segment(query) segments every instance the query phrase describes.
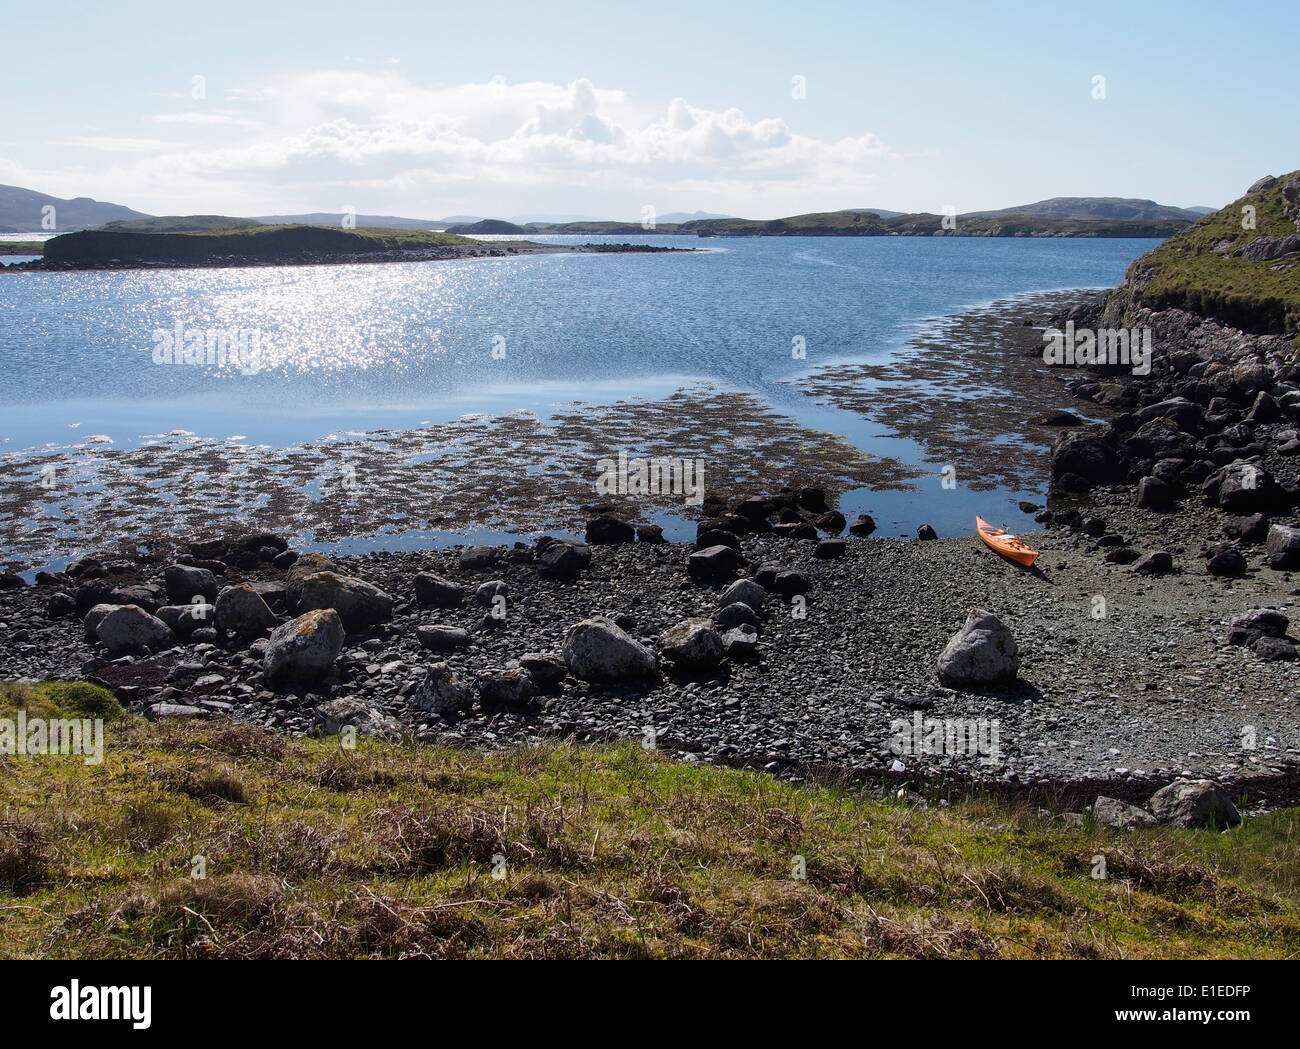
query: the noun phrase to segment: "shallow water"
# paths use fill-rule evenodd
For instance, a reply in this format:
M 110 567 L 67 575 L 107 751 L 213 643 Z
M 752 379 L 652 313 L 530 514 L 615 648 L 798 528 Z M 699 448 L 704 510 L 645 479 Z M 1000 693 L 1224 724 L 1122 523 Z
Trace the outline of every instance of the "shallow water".
M 181 430 L 205 438 L 286 449 L 332 433 L 413 428 L 481 413 L 497 416 L 522 409 L 545 422 L 559 406 L 576 401 L 603 404 L 630 399 L 661 401 L 700 381 L 754 394 L 776 411 L 812 429 L 843 436 L 857 448 L 916 467 L 924 474 L 914 492 L 848 491 L 839 506 L 848 515 L 869 510 L 887 535 L 911 531 L 924 519 L 944 534 L 968 534 L 975 505 L 1005 509 L 1032 493 L 940 494 L 938 468 L 915 442 L 891 435 L 881 424 L 808 398 L 789 382 L 829 364 L 889 360 L 914 335 L 962 309 L 1036 290 L 1112 286 L 1151 241 L 909 238 L 804 238 L 706 239 L 648 235 L 640 237 L 543 238 L 565 243 L 629 241 L 705 249 L 693 254 L 559 255 L 433 263 L 0 275 L 0 454 L 72 445 L 102 434 L 117 450 L 138 447 L 146 437 Z M 155 363 L 155 348 L 180 331 L 239 331 L 258 338 L 261 353 L 219 363 Z M 501 537 L 494 533 L 400 532 L 395 520 L 393 535 L 355 539 L 357 549 Z M 688 519 L 661 515 L 670 539 L 694 532 Z

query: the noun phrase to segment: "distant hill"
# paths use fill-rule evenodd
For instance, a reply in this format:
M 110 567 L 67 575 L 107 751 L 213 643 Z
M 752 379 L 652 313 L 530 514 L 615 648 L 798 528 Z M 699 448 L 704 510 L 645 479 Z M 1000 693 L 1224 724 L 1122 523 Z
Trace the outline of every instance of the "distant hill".
M 530 231 L 523 227 L 500 219 L 485 219 L 469 224 L 459 224 L 448 227 L 446 232 L 457 235 L 494 234 L 523 234 Z
M 994 218 L 1010 216 L 1075 220 L 1170 221 L 1195 221 L 1201 213 L 1193 210 L 1158 204 L 1154 201 L 1131 198 L 1099 197 L 1059 197 L 1003 209 L 971 212 L 969 218 Z
M 657 223 L 667 223 L 678 224 L 695 220 L 728 218 L 733 216 L 717 213 L 710 213 L 702 211 L 696 211 L 692 213 L 680 212 L 671 212 L 657 216 Z
M 357 228 L 441 230 L 453 220 L 419 219 L 380 215 L 366 215 L 358 214 L 354 216 Z M 255 217 L 255 221 L 270 225 L 307 225 L 343 228 L 343 212 L 326 212 L 294 215 L 276 215 Z
M 725 219 L 693 221 L 681 224 L 676 231 L 709 237 L 748 236 L 851 236 L 1078 237 L 1165 238 L 1191 225 L 1191 217 L 1156 220 L 1085 218 L 1077 219 L 1032 216 L 1017 212 L 987 216 L 972 214 L 954 216 L 955 222 L 947 223 L 944 216 L 926 213 L 879 217 L 877 213 L 852 210 L 848 211 L 813 213 L 772 220 Z
M 171 216 L 109 222 L 98 228 L 107 232 L 167 233 L 174 232 L 192 232 L 248 228 L 263 225 L 258 220 L 226 216 L 209 215 Z
M 98 226 L 110 221 L 148 218 L 148 215 L 120 205 L 96 201 L 87 197 L 63 199 L 16 186 L 0 185 L 0 232 L 7 233 L 33 232 L 37 233 L 68 232 Z M 43 209 L 48 206 L 54 207 L 53 217 L 56 224 L 53 230 L 43 228 Z

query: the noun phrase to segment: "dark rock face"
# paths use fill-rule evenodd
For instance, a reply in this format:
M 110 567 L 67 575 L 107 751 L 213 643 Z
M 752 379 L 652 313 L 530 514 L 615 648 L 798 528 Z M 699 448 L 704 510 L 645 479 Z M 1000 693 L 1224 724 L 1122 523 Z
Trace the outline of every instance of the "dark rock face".
M 1119 483 L 1124 477 L 1124 470 L 1116 451 L 1099 436 L 1089 432 L 1076 432 L 1064 435 L 1056 442 L 1052 452 L 1051 473 L 1053 480 L 1058 480 L 1068 475 L 1081 478 L 1091 485 Z
M 454 608 L 463 604 L 466 588 L 433 573 L 421 572 L 414 577 L 413 582 L 416 599 L 420 606 L 442 608 Z
M 862 514 L 855 518 L 849 526 L 850 533 L 857 536 L 864 537 L 871 535 L 876 529 L 876 524 L 874 520 L 870 515 Z
M 488 569 L 494 566 L 500 559 L 501 551 L 493 546 L 469 546 L 460 554 L 460 568 L 473 571 Z
M 1224 577 L 1239 577 L 1245 575 L 1247 568 L 1246 558 L 1234 547 L 1222 547 L 1207 559 L 1207 572 L 1212 575 Z
M 590 547 L 575 540 L 544 536 L 538 539 L 536 546 L 536 565 L 539 573 L 552 578 L 572 579 L 589 567 L 592 558 Z
M 1152 551 L 1137 559 L 1133 566 L 1133 571 L 1141 574 L 1160 575 L 1167 574 L 1174 569 L 1172 557 L 1167 551 Z
M 938 536 L 934 528 L 927 524 L 922 524 L 917 531 L 917 540 L 928 541 L 938 540 Z
M 632 525 L 611 514 L 602 514 L 587 523 L 585 537 L 586 542 L 590 544 L 629 543 L 635 541 L 636 531 Z
M 716 545 L 697 551 L 689 556 L 687 562 L 688 575 L 696 579 L 716 579 L 730 577 L 739 565 L 741 558 L 739 553 L 730 546 Z

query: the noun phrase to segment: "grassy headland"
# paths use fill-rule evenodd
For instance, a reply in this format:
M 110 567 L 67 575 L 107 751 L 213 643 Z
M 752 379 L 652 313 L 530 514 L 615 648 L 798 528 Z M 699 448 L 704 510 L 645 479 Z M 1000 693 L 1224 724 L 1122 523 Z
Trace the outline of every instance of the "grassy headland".
M 979 800 L 948 808 L 824 787 L 792 786 L 762 774 L 671 762 L 634 744 L 606 747 L 551 746 L 488 754 L 361 740 L 349 751 L 335 738 L 299 742 L 230 722 L 152 724 L 121 712 L 111 695 L 88 685 L 0 685 L 0 717 L 105 716 L 105 760 L 94 767 L 75 757 L 0 757 L 0 957 L 469 957 L 1294 957 L 1300 949 L 1300 854 L 1295 847 L 1300 810 L 1280 811 L 1227 833 L 1162 830 L 1123 833 Z M 1105 856 L 1106 878 L 1091 876 Z
M 1290 202 L 1284 195 L 1289 184 L 1296 195 L 1300 172 L 1292 172 L 1208 215 L 1194 225 L 1132 263 L 1121 291 L 1131 297 L 1130 302 L 1153 309 L 1183 309 L 1258 334 L 1282 334 L 1300 331 L 1300 257 L 1250 259 L 1249 246 L 1263 238 L 1286 239 L 1300 233 L 1300 193 Z M 1244 223 L 1247 206 L 1254 209 L 1254 228 Z

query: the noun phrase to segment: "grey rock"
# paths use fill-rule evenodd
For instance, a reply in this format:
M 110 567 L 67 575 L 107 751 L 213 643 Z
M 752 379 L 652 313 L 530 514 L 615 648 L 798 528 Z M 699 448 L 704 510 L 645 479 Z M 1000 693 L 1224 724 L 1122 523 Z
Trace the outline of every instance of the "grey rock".
M 223 588 L 216 598 L 214 624 L 218 631 L 234 634 L 239 637 L 257 637 L 275 628 L 277 618 L 262 598 L 250 584 L 244 584 Z
M 672 662 L 689 667 L 708 668 L 717 665 L 723 654 L 723 640 L 710 619 L 697 617 L 685 620 L 664 631 L 659 640 L 660 653 Z
M 358 578 L 329 571 L 320 571 L 298 577 L 289 590 L 293 611 L 299 614 L 316 609 L 335 609 L 347 629 L 354 630 L 380 623 L 392 618 L 393 598 L 377 587 Z
M 355 697 L 344 697 L 326 701 L 317 706 L 313 712 L 312 733 L 316 735 L 331 736 L 340 734 L 345 727 L 354 727 L 361 735 L 389 740 L 401 739 L 403 732 L 400 722 Z
M 467 631 L 461 628 L 445 624 L 418 625 L 416 632 L 419 642 L 424 647 L 434 651 L 446 651 L 456 648 L 466 646 L 471 642 L 471 636 Z
M 1141 574 L 1160 575 L 1173 571 L 1173 562 L 1172 557 L 1167 551 L 1153 551 L 1141 556 L 1133 565 L 1132 571 Z
M 535 694 L 535 683 L 529 671 L 521 667 L 489 670 L 480 675 L 478 683 L 480 704 L 486 709 L 498 707 L 520 708 L 527 706 Z
M 611 620 L 605 617 L 593 617 L 575 624 L 567 634 L 562 649 L 564 659 L 573 675 L 588 681 L 609 682 L 642 678 L 653 674 L 656 669 L 655 653 L 630 637 Z
M 1210 780 L 1179 779 L 1158 791 L 1150 798 L 1147 807 L 1160 823 L 1186 828 L 1214 828 L 1223 829 L 1239 825 L 1241 821 L 1240 813 L 1228 794 L 1216 783 Z
M 742 624 L 727 631 L 723 636 L 723 651 L 731 659 L 751 657 L 758 651 L 759 634 L 753 626 L 748 624 Z
M 274 629 L 267 643 L 263 665 L 265 681 L 272 687 L 292 682 L 308 682 L 320 677 L 331 668 L 341 649 L 345 639 L 345 629 L 339 613 L 331 608 L 312 610 Z
M 419 708 L 441 714 L 445 714 L 468 710 L 473 700 L 473 692 L 469 685 L 458 678 L 447 663 L 441 662 L 428 667 L 412 698 L 413 703 Z
M 551 653 L 525 653 L 519 659 L 520 664 L 530 675 L 538 687 L 547 688 L 557 685 L 567 676 L 568 669 L 561 655 Z
M 197 603 L 160 607 L 156 613 L 157 617 L 165 623 L 179 636 L 188 636 L 195 630 L 203 627 L 212 626 L 215 621 L 215 606 L 207 603 Z
M 752 579 L 742 578 L 734 581 L 721 594 L 718 601 L 719 609 L 733 603 L 743 603 L 753 610 L 761 609 L 766 599 L 767 594 L 766 589 Z
M 1117 799 L 1099 796 L 1093 805 L 1093 817 L 1100 824 L 1119 829 L 1133 829 L 1154 826 L 1157 822 L 1154 816 L 1146 810 Z
M 215 575 L 207 569 L 177 564 L 173 564 L 164 570 L 164 583 L 168 599 L 175 605 L 191 603 L 196 596 L 203 598 L 206 603 L 214 603 L 218 593 L 218 583 Z
M 573 578 L 589 567 L 592 556 L 590 547 L 584 543 L 569 539 L 558 539 L 544 535 L 536 543 L 536 561 L 539 574 L 552 578 L 567 579 Z
M 992 613 L 978 609 L 971 612 L 962 628 L 949 642 L 939 657 L 938 666 L 940 680 L 945 684 L 957 686 L 991 684 L 1013 680 L 1019 671 L 1019 657 L 1016 643 L 1009 629 Z
M 173 632 L 165 623 L 138 606 L 129 604 L 115 608 L 102 617 L 96 629 L 96 638 L 109 649 L 110 654 L 133 652 L 146 648 L 156 651 L 171 645 L 174 640 Z

